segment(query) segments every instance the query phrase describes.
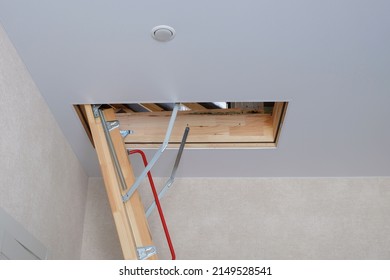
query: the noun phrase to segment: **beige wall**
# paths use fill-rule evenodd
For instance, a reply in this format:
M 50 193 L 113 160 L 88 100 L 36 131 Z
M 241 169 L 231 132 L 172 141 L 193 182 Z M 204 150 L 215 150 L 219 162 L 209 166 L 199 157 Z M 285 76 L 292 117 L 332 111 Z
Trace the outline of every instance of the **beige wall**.
M 81 259 L 123 259 L 123 257 L 119 241 L 111 211 L 103 182 L 101 178 L 89 178 L 88 197 L 86 207 L 84 230 L 82 250 Z
M 58 259 L 80 259 L 83 226 L 88 179 L 75 155 L 68 144 L 24 65 L 0 25 L 0 125 L 1 129 L 0 146 L 0 206 L 20 223 L 31 233 L 48 247 L 51 253 L 51 258 Z
M 178 259 L 390 259 L 390 178 L 224 178 L 178 178 L 174 185 L 162 202 L 177 254 Z M 101 178 L 90 180 L 85 226 L 89 241 L 84 243 L 82 257 L 88 259 L 120 258 L 120 249 Z M 163 238 L 163 233 L 155 211 L 150 218 L 151 231 L 160 252 L 160 258 L 168 258 L 167 246 Z M 150 201 L 147 188 L 141 186 L 144 200 Z M 158 186 L 162 186 L 164 182 L 160 177 L 156 182 Z

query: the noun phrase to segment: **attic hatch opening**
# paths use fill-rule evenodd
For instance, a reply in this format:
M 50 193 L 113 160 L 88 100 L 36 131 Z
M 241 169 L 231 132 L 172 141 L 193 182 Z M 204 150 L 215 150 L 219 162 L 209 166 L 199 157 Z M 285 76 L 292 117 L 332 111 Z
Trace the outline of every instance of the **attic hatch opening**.
M 175 148 L 179 147 L 184 129 L 188 126 L 190 130 L 186 144 L 186 148 L 272 148 L 277 146 L 288 102 L 189 102 L 182 102 L 177 116 L 169 143 L 168 148 Z M 174 103 L 128 103 L 124 104 L 104 104 L 104 108 L 111 108 L 114 112 L 122 130 L 130 130 L 134 132 L 126 136 L 124 141 L 126 148 L 158 148 L 163 141 Z M 83 105 L 74 105 L 75 109 L 90 139 L 93 144 Z

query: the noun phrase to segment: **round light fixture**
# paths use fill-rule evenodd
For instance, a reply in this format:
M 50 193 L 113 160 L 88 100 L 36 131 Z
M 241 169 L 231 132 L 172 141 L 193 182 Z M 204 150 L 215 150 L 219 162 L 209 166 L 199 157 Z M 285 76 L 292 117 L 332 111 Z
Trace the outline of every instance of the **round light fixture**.
M 151 32 L 152 37 L 156 40 L 162 42 L 166 42 L 172 40 L 175 36 L 176 32 L 172 27 L 164 25 L 161 25 L 154 27 Z

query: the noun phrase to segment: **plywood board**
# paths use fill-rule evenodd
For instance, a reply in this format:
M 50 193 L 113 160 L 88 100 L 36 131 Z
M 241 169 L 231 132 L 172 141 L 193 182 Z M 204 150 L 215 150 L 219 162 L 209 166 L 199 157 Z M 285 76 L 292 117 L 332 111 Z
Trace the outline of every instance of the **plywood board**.
M 171 145 L 180 143 L 184 129 L 190 127 L 190 133 L 187 140 L 187 144 L 218 143 L 272 143 L 274 139 L 273 134 L 272 117 L 268 114 L 246 112 L 231 109 L 228 114 L 225 110 L 213 110 L 212 114 L 207 111 L 190 112 L 186 111 L 178 113 L 172 133 L 170 141 Z M 125 140 L 125 144 L 131 144 L 143 143 L 145 144 L 162 143 L 169 121 L 171 112 L 155 112 L 151 113 L 118 114 L 117 117 L 120 122 L 121 129 L 126 130 L 132 130 L 134 133 L 127 136 Z

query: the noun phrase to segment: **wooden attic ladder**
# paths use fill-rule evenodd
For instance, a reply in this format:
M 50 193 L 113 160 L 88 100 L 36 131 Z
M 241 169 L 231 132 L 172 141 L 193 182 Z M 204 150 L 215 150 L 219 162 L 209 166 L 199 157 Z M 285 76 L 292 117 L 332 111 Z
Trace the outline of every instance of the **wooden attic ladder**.
M 174 260 L 174 251 L 169 240 L 161 209 L 157 202 L 159 197 L 172 185 L 176 169 L 190 128 L 193 129 L 188 146 L 213 148 L 220 147 L 241 147 L 268 148 L 276 147 L 287 106 L 287 102 L 273 102 L 272 113 L 258 111 L 257 106 L 254 110 L 245 108 L 232 108 L 209 111 L 204 108 L 194 107 L 192 111 L 180 112 L 176 120 L 177 111 L 180 105 L 176 104 L 172 112 L 154 112 L 150 114 L 136 113 L 115 114 L 114 108 L 128 108 L 124 105 L 115 105 L 108 109 L 93 105 L 79 105 L 75 107 L 90 138 L 96 149 L 105 185 L 121 245 L 123 253 L 125 259 L 157 259 L 156 255 L 150 256 L 154 247 L 148 224 L 147 218 L 154 206 L 157 206 L 171 252 L 172 257 Z M 173 139 L 170 143 L 176 145 L 180 142 L 180 131 L 183 127 L 185 131 L 171 176 L 158 196 L 153 192 L 156 203 L 147 210 L 146 215 L 137 189 L 141 182 L 146 176 L 150 177 L 150 169 L 167 146 L 171 135 Z M 135 129 L 137 133 L 128 144 L 133 148 L 139 147 L 140 143 L 145 142 L 147 147 L 155 147 L 161 140 L 162 133 L 170 114 L 170 118 L 164 141 L 161 146 L 142 173 L 135 179 L 126 147 L 119 129 L 108 129 L 119 127 L 119 120 L 121 129 Z M 175 122 L 175 132 L 171 131 Z M 152 138 L 147 137 L 156 131 Z M 191 107 L 192 103 L 183 103 Z M 152 181 L 149 177 L 149 183 L 153 186 Z M 146 131 L 145 123 L 149 124 Z M 112 158 L 114 153 L 117 159 Z M 149 127 L 152 122 L 153 128 Z
M 128 158 L 128 153 L 126 149 L 121 135 L 119 129 L 113 129 L 105 131 L 102 121 L 106 124 L 113 124 L 117 120 L 113 109 L 95 110 L 93 106 L 89 105 L 84 105 L 84 109 L 98 157 L 108 197 L 115 223 L 124 257 L 124 259 L 157 259 L 155 248 L 151 235 L 144 208 L 139 193 L 134 185 L 139 185 L 140 180 L 145 174 L 141 174 L 137 181 L 135 179 L 132 167 Z M 156 202 L 158 202 L 158 198 L 154 189 L 154 184 L 151 178 L 150 172 L 147 173 L 154 193 Z M 161 211 L 160 215 L 165 231 L 166 229 L 164 218 Z M 110 146 L 115 151 L 116 159 L 113 156 L 110 150 Z M 121 171 L 124 176 L 118 176 L 118 166 Z M 167 240 L 171 247 L 169 235 L 166 230 Z M 174 259 L 174 253 L 171 249 L 172 257 Z M 111 140 L 106 137 L 108 132 Z M 146 174 L 148 168 L 144 169 Z

